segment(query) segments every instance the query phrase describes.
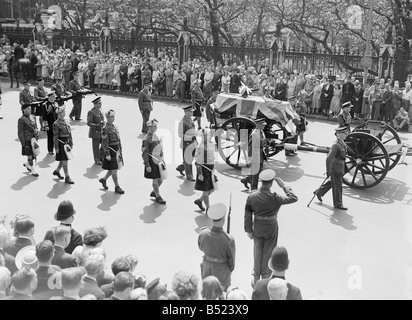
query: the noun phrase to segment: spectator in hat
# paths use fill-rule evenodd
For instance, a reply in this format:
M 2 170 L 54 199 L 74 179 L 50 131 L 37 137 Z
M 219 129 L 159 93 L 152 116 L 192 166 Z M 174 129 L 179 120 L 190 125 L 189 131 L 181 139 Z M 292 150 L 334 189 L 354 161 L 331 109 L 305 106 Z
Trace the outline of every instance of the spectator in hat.
M 224 292 L 223 288 L 218 279 L 214 276 L 207 276 L 209 277 L 204 278 L 202 282 L 202 286 L 201 295 L 203 300 L 224 300 Z
M 96 279 L 104 274 L 105 261 L 105 257 L 101 254 L 92 254 L 86 258 L 84 265 L 87 273 L 83 276 L 82 281 L 83 287 L 80 293 L 80 297 L 84 296 L 88 294 L 92 294 L 99 300 L 104 300 L 104 293 L 99 287 Z
M 60 284 L 60 274 L 61 268 L 51 263 L 54 256 L 54 247 L 51 241 L 45 240 L 36 245 L 35 249 L 36 251 L 36 255 L 39 265 L 39 266 L 36 272 L 37 274 L 38 284 L 36 289 L 33 293 L 33 297 L 37 300 L 48 300 L 54 296 L 61 296 L 63 293 L 61 289 L 59 288 Z
M 85 267 L 71 267 L 61 271 L 61 284 L 63 292 L 63 295 L 50 298 L 50 300 L 80 300 L 80 292 L 82 288 L 82 279 L 86 272 Z
M 111 297 L 106 299 L 107 300 L 128 300 L 130 295 L 130 294 L 134 287 L 134 280 L 133 275 L 129 272 L 121 272 L 116 275 L 114 280 L 113 283 L 114 292 L 112 296 Z
M 8 299 L 13 300 L 35 300 L 32 294 L 37 287 L 37 276 L 36 271 L 29 267 L 24 267 L 14 273 L 11 280 L 14 292 L 13 291 L 13 295 Z
M 62 269 L 73 267 L 77 267 L 78 265 L 75 257 L 65 251 L 65 250 L 70 243 L 71 239 L 71 228 L 64 225 L 60 225 L 54 229 L 53 235 L 54 239 L 54 256 L 52 261 L 52 265 L 58 266 Z
M 1 266 L 0 267 L 0 300 L 5 300 L 8 298 L 10 291 L 11 281 L 11 277 L 12 275 L 9 269 L 5 267 Z
M 355 92 L 353 98 L 353 104 L 354 106 L 352 110 L 354 115 L 354 117 L 355 119 L 359 119 L 362 112 L 363 102 L 364 91 L 362 87 L 362 83 L 360 83 L 357 79 L 355 82 Z
M 330 106 L 330 111 L 328 116 L 331 115 L 333 119 L 336 119 L 339 112 L 340 112 L 342 104 L 342 90 L 340 85 L 336 83 L 334 85 L 333 95 Z M 351 103 L 350 101 L 347 102 Z
M 17 268 L 15 264 L 15 260 L 14 256 L 11 255 L 4 251 L 5 246 L 9 243 L 10 239 L 10 234 L 9 230 L 6 229 L 4 225 L 0 224 L 0 258 L 4 258 L 4 265 L 11 273 L 12 275 L 17 269 Z
M 71 254 L 77 246 L 83 246 L 83 238 L 79 232 L 72 228 L 72 224 L 74 220 L 74 216 L 76 212 L 71 201 L 65 200 L 60 203 L 57 211 L 54 216 L 55 220 L 61 222 L 60 226 L 65 226 L 70 228 L 70 233 L 71 235 L 69 244 L 64 248 L 66 253 Z M 55 228 L 48 230 L 45 235 L 44 240 L 49 240 L 55 243 L 54 234 L 56 227 Z
M 18 215 L 15 220 L 14 225 L 14 229 L 16 233 L 17 231 L 18 236 L 10 241 L 4 248 L 4 251 L 14 257 L 16 257 L 17 253 L 24 247 L 33 245 L 34 243 L 33 237 L 35 228 L 35 224 L 31 217 L 27 215 Z
M 287 283 L 284 279 L 278 278 L 274 278 L 269 281 L 267 287 L 268 293 L 271 301 L 272 300 L 286 300 L 288 290 Z
M 172 290 L 176 293 L 180 300 L 198 300 L 199 296 L 199 280 L 197 276 L 193 273 L 184 271 L 179 271 L 175 273 L 172 282 Z
M 346 137 L 349 133 L 347 127 L 339 127 L 335 129 L 336 140 L 333 144 L 327 156 L 326 161 L 326 169 L 327 177 L 330 177 L 327 182 L 322 185 L 318 190 L 314 191 L 319 201 L 322 202 L 322 198 L 332 187 L 333 200 L 334 208 L 341 210 L 348 210 L 348 208 L 343 205 L 342 196 L 342 183 L 343 177 L 346 171 L 346 166 L 345 162 L 347 154 L 347 146 L 345 142 Z
M 20 251 L 16 254 L 15 261 L 16 266 L 19 270 L 25 267 L 27 267 L 31 268 L 36 271 L 37 271 L 39 267 L 39 263 L 36 254 L 36 246 L 34 245 L 30 245 L 18 250 Z
M 269 282 L 273 279 L 279 278 L 285 280 L 285 275 L 289 265 L 288 253 L 285 247 L 275 247 L 272 252 L 269 260 L 268 265 L 271 271 L 271 275 L 267 278 L 263 279 L 257 281 L 253 289 L 252 300 L 270 300 L 268 289 Z M 287 291 L 286 300 L 302 300 L 302 296 L 299 288 L 287 282 Z
M 203 279 L 210 275 L 214 276 L 218 279 L 225 290 L 231 285 L 231 275 L 235 267 L 236 246 L 234 238 L 222 229 L 226 221 L 225 216 L 226 218 L 227 209 L 225 205 L 221 203 L 218 203 L 211 206 L 207 211 L 207 215 L 212 221 L 212 228 L 205 227 L 201 229 L 198 239 L 198 248 L 204 253 L 203 260 L 201 264 L 201 277 Z
M 78 71 L 77 71 L 73 73 L 73 80 L 69 81 L 68 88 L 69 92 L 73 95 L 72 103 L 73 101 L 73 106 L 72 110 L 69 115 L 69 119 L 79 121 L 81 120 L 82 102 L 83 96 L 81 90 L 82 89 L 78 81 L 79 75 Z
M 332 101 L 334 90 L 333 83 L 332 85 L 333 81 L 330 77 L 326 84 L 322 87 L 320 99 L 321 102 L 320 107 L 322 111 L 323 115 L 327 116 L 329 114 L 331 101 Z
M 186 75 L 181 68 L 177 71 L 176 86 L 176 96 L 179 100 L 180 98 L 180 102 L 183 103 L 185 99 L 185 89 L 186 83 L 188 80 Z
M 151 86 L 150 82 L 146 82 L 143 87 L 143 88 L 144 89 L 139 92 L 138 99 L 139 109 L 142 115 L 142 133 L 146 133 L 148 132 L 147 125 L 146 125 L 150 118 L 150 114 L 153 109 L 153 102 L 150 90 Z
M 68 122 L 65 118 L 66 113 L 65 111 L 65 107 L 61 105 L 56 111 L 58 117 L 56 121 L 54 122 L 53 127 L 54 142 L 56 153 L 56 159 L 59 163 L 56 169 L 54 170 L 53 175 L 58 177 L 58 179 L 62 180 L 64 179 L 66 184 L 74 184 L 74 182 L 71 178 L 69 172 L 68 161 L 72 159 L 70 153 L 65 148 L 69 147 L 68 149 L 70 152 L 73 147 L 73 140 L 70 126 Z M 62 167 L 65 175 L 65 179 L 61 176 L 60 171 Z
M 350 115 L 351 110 L 353 107 L 352 103 L 349 101 L 347 102 L 345 102 L 342 106 L 342 108 L 338 116 L 337 115 L 337 119 L 339 127 L 346 127 L 349 134 L 351 131 L 350 125 L 351 119 L 351 113 Z
M 103 151 L 101 147 L 102 139 L 102 132 L 104 124 L 105 123 L 103 114 L 101 110 L 102 106 L 102 101 L 100 96 L 92 100 L 93 108 L 88 112 L 87 119 L 87 124 L 89 127 L 89 136 L 92 140 L 92 147 L 95 165 L 102 165 Z
M 107 181 L 111 176 L 115 185 L 115 193 L 120 194 L 125 194 L 124 190 L 120 187 L 118 179 L 118 170 L 122 168 L 123 164 L 122 147 L 120 136 L 118 128 L 114 123 L 115 119 L 115 114 L 114 110 L 109 110 L 106 114 L 106 119 L 107 121 L 102 130 L 102 150 L 104 154 L 104 158 L 102 166 L 102 169 L 107 170 L 105 177 L 99 180 L 105 190 L 108 190 Z
M 299 200 L 290 187 L 285 184 L 282 179 L 276 177 L 275 170 L 268 169 L 261 172 L 259 177 L 262 182 L 261 188 L 255 192 L 251 193 L 248 197 L 246 202 L 244 220 L 244 229 L 248 237 L 254 241 L 254 262 L 252 286 L 260 279 L 268 278 L 271 273 L 268 264 L 271 253 L 277 244 L 279 229 L 277 219 L 278 213 L 282 205 L 291 204 Z M 272 193 L 271 188 L 273 185 L 274 180 L 284 192 L 285 196 L 280 195 L 276 193 Z
M 167 286 L 160 283 L 160 278 L 156 278 L 153 280 L 148 284 L 147 284 L 145 288 L 147 292 L 148 298 L 148 300 L 159 300 L 160 296 L 162 296 L 167 290 Z

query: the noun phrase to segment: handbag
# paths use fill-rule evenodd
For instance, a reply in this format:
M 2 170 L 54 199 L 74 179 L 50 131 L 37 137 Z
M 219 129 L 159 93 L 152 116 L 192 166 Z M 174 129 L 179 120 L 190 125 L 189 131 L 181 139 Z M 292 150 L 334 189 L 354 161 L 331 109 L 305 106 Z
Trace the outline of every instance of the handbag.
M 34 157 L 35 157 L 39 156 L 41 152 L 39 144 L 37 142 L 36 138 L 33 137 L 31 140 L 31 144 L 33 152 Z

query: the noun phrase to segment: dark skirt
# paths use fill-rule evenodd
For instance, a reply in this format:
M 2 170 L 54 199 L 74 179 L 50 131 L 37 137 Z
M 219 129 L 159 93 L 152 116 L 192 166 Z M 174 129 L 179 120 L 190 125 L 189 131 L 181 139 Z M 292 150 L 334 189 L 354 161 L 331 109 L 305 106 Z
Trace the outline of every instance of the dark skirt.
M 68 161 L 68 159 L 66 153 L 64 149 L 64 145 L 68 143 L 69 139 L 69 137 L 59 137 L 59 140 L 61 140 L 62 142 L 59 141 L 59 152 L 56 155 L 56 161 Z M 62 143 L 63 142 L 65 143 Z
M 102 168 L 102 169 L 107 170 L 118 170 L 119 167 L 118 166 L 117 160 L 116 153 L 119 149 L 119 145 L 111 145 L 109 150 L 110 152 L 111 159 L 112 160 L 108 161 L 105 156 L 103 161 Z M 113 149 L 115 150 L 112 150 Z
M 31 141 L 26 141 L 24 146 L 22 146 L 22 155 L 25 156 L 31 156 L 35 155 L 33 153 L 32 144 L 31 146 Z
M 199 179 L 199 172 L 197 172 L 197 176 L 195 184 L 195 190 L 202 191 L 210 191 L 214 189 L 212 178 L 212 171 L 214 167 L 214 165 L 202 165 L 201 167 L 201 171 L 204 179 L 201 182 Z
M 202 117 L 201 103 L 203 102 L 200 101 L 195 101 L 195 107 L 194 105 L 195 111 L 194 109 L 193 116 L 196 117 Z
M 306 114 L 299 114 L 300 118 L 297 127 L 297 132 L 303 132 L 307 131 L 307 125 Z
M 151 171 L 152 172 L 148 173 L 145 166 L 144 171 L 144 177 L 147 179 L 160 179 L 161 177 L 159 166 L 158 164 L 154 163 L 153 159 L 149 155 L 149 162 L 151 170 Z
M 35 114 L 37 116 L 42 116 L 43 114 L 43 106 L 36 106 L 35 111 L 34 115 Z

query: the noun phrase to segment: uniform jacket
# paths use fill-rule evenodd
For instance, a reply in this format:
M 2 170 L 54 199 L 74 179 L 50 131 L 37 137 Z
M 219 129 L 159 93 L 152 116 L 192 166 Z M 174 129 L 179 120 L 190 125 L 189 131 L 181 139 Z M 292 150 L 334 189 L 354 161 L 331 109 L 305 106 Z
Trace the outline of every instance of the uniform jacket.
M 326 159 L 326 164 L 327 172 L 330 176 L 330 174 L 339 175 L 344 175 L 345 173 L 345 161 L 347 154 L 347 148 L 345 143 L 339 139 L 337 139 L 332 146 Z
M 54 122 L 53 126 L 53 130 L 55 149 L 58 150 L 59 146 L 59 138 L 66 137 L 64 138 L 69 138 L 68 143 L 71 148 L 73 146 L 73 142 L 70 125 L 69 124 L 66 119 L 59 119 Z
M 155 134 L 151 135 L 147 134 L 144 138 L 142 142 L 142 156 L 144 163 L 145 167 L 149 167 L 150 165 L 150 159 L 152 163 L 158 164 L 158 163 L 155 159 L 150 156 L 151 155 L 157 159 L 159 160 L 163 159 L 163 151 L 161 147 L 158 147 L 161 142 L 160 141 L 160 140 Z
M 71 80 L 69 84 L 69 90 L 73 95 L 73 100 L 76 101 L 81 101 L 83 97 L 83 95 L 79 91 L 81 88 L 79 84 L 76 80 Z
M 77 246 L 83 246 L 83 239 L 80 233 L 75 230 L 70 225 L 60 224 L 67 226 L 71 228 L 71 239 L 69 245 L 64 249 L 66 253 L 71 254 Z M 45 235 L 44 240 L 50 240 L 53 244 L 54 242 L 54 228 L 49 230 L 48 230 Z
M 107 124 L 103 127 L 102 134 L 102 146 L 105 156 L 109 156 L 110 154 L 110 150 L 109 146 L 119 146 L 119 150 L 121 150 L 121 142 L 120 138 L 119 131 L 116 125 L 108 123 L 105 123 Z
M 89 131 L 89 138 L 96 139 L 98 139 L 102 137 L 102 130 L 104 123 L 104 117 L 102 111 L 99 109 L 94 107 L 88 112 L 87 119 L 87 124 L 90 128 Z
M 151 111 L 153 110 L 151 94 L 145 89 L 144 89 L 139 92 L 138 99 L 139 108 L 141 112 L 146 111 Z
M 269 294 L 267 288 L 267 286 L 270 280 L 274 278 L 278 278 L 275 276 L 270 277 L 272 278 L 258 280 L 256 283 L 252 293 L 252 300 L 270 300 Z M 288 291 L 286 298 L 286 300 L 302 300 L 302 296 L 299 288 L 296 287 L 289 283 L 287 283 Z M 280 278 L 285 279 L 282 277 L 277 277 Z
M 272 236 L 275 228 L 277 227 L 277 216 L 280 208 L 282 205 L 297 202 L 298 198 L 293 192 L 290 187 L 286 186 L 284 189 L 286 196 L 281 196 L 276 193 L 272 193 L 270 189 L 265 187 L 262 187 L 258 190 L 250 194 L 247 199 L 245 208 L 244 227 L 246 233 L 252 233 L 257 237 L 261 237 Z M 276 219 L 270 220 L 253 220 L 253 215 L 263 217 L 275 217 Z
M 46 96 L 46 91 L 44 87 L 42 88 L 38 87 L 34 88 L 34 97 L 36 101 L 41 101 L 45 100 Z
M 34 137 L 37 139 L 38 135 L 38 131 L 36 123 L 33 115 L 25 116 L 24 115 L 18 119 L 18 137 L 22 146 L 23 146 Z
M 180 138 L 181 138 L 181 148 L 184 148 L 189 145 L 195 141 L 196 141 L 196 136 L 195 125 L 192 119 L 185 116 L 184 116 L 180 122 L 179 123 L 178 133 Z
M 9 242 L 4 248 L 4 251 L 14 257 L 15 257 L 18 252 L 23 248 L 27 246 L 33 245 L 33 243 L 30 239 L 26 238 L 18 237 Z
M 70 254 L 65 252 L 64 248 L 63 248 L 59 246 L 54 246 L 55 250 L 54 256 L 52 260 L 52 265 L 54 265 L 58 266 L 62 269 L 64 269 L 72 267 L 77 267 L 77 262 L 75 257 Z
M 66 95 L 66 88 L 62 82 L 61 84 L 55 83 L 51 88 L 51 90 L 55 92 L 56 96 L 59 97 Z
M 21 105 L 28 104 L 32 102 L 37 101 L 35 99 L 29 90 L 24 89 L 20 92 L 19 97 L 19 101 Z

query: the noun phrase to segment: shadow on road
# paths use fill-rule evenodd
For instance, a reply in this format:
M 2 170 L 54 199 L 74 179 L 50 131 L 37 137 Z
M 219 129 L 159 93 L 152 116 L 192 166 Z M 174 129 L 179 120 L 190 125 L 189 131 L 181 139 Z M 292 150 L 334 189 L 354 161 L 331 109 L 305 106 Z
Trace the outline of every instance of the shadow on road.
M 192 196 L 195 194 L 194 186 L 195 182 L 192 182 L 187 180 L 183 177 L 179 177 L 184 179 L 184 182 L 180 185 L 180 189 L 178 191 L 180 194 L 187 197 Z
M 11 189 L 18 191 L 22 190 L 23 188 L 27 186 L 31 183 L 37 180 L 39 178 L 33 177 L 30 173 L 24 172 L 25 176 L 19 179 L 16 183 L 11 186 Z
M 102 203 L 97 206 L 97 208 L 103 211 L 110 211 L 113 206 L 117 203 L 121 196 L 121 195 L 114 192 L 106 191 L 101 195 Z
M 38 167 L 43 168 L 50 168 L 52 163 L 56 162 L 55 159 L 55 157 L 49 154 L 47 154 L 42 160 L 37 163 Z
M 157 218 L 161 216 L 164 211 L 166 210 L 167 206 L 156 203 L 151 203 L 153 204 L 144 207 L 143 209 L 143 213 L 139 217 L 144 223 L 149 224 L 155 223 Z M 152 201 L 154 201 L 153 198 Z
M 70 126 L 75 127 L 82 127 L 87 126 L 87 123 L 83 121 L 73 120 L 75 121 L 70 121 Z
M 57 199 L 62 195 L 66 193 L 67 191 L 71 189 L 71 185 L 68 184 L 60 181 L 61 180 L 55 179 L 53 180 L 57 182 L 56 183 L 53 187 L 51 191 L 46 196 L 52 199 Z
M 102 172 L 103 168 L 102 170 L 101 166 L 96 165 L 92 165 L 90 168 L 86 168 L 86 172 L 83 176 L 91 180 L 95 179 L 98 179 L 98 174 Z M 97 185 L 99 185 L 99 181 L 97 180 L 96 181 Z
M 195 212 L 198 212 L 202 215 L 197 216 L 195 219 L 196 225 L 197 223 L 197 227 L 195 230 L 196 233 L 199 233 L 202 228 L 205 227 L 212 227 L 212 221 L 207 217 L 205 213 L 201 214 L 201 211 L 199 210 Z
M 344 211 L 340 210 L 337 209 L 329 205 L 320 203 L 319 201 L 313 203 L 310 207 L 313 211 L 329 219 L 331 224 L 339 226 L 350 231 L 358 230 L 357 229 L 357 228 L 353 223 L 353 216 L 351 216 Z M 316 205 L 329 210 L 334 213 L 330 215 L 324 213 L 316 209 Z

